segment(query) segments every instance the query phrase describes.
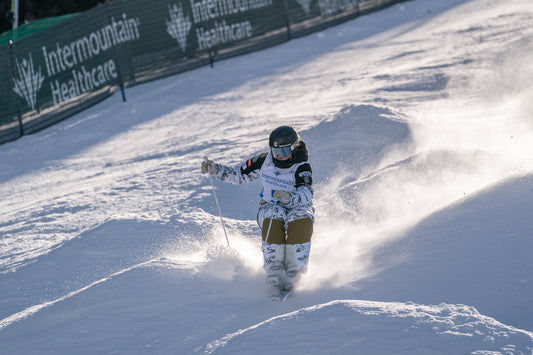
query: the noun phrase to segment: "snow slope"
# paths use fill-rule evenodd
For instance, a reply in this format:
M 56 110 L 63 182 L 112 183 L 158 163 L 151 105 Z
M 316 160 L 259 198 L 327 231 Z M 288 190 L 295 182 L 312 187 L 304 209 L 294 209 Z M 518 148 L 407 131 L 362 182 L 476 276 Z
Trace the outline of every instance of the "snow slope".
M 239 353 L 374 354 L 533 354 L 533 237 L 533 169 L 532 38 L 533 3 L 527 0 L 498 1 L 494 0 L 417 0 L 406 2 L 286 44 L 127 90 L 127 103 L 116 96 L 49 129 L 0 146 L 0 347 L 5 354 L 138 354 Z M 215 183 L 231 245 L 228 249 L 208 179 L 198 171 L 203 156 L 232 165 L 266 149 L 269 131 L 287 122 L 297 128 L 308 145 L 313 166 L 317 216 L 309 269 L 297 292 L 283 304 L 269 303 L 261 263 L 259 229 L 254 223 L 260 184 L 237 186 Z

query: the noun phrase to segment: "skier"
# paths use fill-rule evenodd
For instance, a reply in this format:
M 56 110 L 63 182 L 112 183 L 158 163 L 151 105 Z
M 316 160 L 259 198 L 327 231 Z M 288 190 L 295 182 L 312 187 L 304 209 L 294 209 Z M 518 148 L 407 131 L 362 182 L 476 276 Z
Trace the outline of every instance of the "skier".
M 269 152 L 258 155 L 235 167 L 218 164 L 208 159 L 203 160 L 201 169 L 204 174 L 208 173 L 221 181 L 234 184 L 241 184 L 250 182 L 260 177 L 263 185 L 257 218 L 257 222 L 262 231 L 262 248 L 267 284 L 289 291 L 306 271 L 309 257 L 314 218 L 312 179 L 312 170 L 308 160 L 308 152 L 305 144 L 300 138 L 295 129 L 289 126 L 281 126 L 272 131 L 269 138 Z

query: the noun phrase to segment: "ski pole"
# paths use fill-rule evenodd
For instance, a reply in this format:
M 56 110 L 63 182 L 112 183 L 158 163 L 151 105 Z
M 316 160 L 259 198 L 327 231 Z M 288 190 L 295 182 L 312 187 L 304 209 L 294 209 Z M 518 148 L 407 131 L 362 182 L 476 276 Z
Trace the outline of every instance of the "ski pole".
M 269 225 L 267 231 L 266 237 L 265 239 L 265 243 L 268 243 L 269 234 L 270 232 L 273 219 L 273 215 L 272 217 L 271 215 Z M 274 207 L 275 208 L 277 208 L 277 206 L 279 202 L 280 201 L 276 201 Z
M 209 176 L 212 188 L 213 193 L 217 207 L 219 214 L 221 222 L 224 231 L 225 237 L 229 248 L 230 247 L 231 248 L 226 230 L 221 211 L 217 196 L 215 190 L 215 188 L 211 174 L 209 172 Z M 208 159 L 206 155 L 205 157 L 203 157 L 204 160 L 207 164 Z

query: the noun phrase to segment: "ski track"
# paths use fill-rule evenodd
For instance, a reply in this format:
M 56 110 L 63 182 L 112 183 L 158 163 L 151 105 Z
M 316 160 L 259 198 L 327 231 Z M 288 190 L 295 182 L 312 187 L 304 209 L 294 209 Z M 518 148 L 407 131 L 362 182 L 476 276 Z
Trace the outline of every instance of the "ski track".
M 0 320 L 0 331 L 12 324 L 20 321 L 32 316 L 38 312 L 44 309 L 66 300 L 83 292 L 95 286 L 103 283 L 117 276 L 140 267 L 147 266 L 155 262 L 163 260 L 165 258 L 159 258 L 150 260 L 118 271 L 108 276 L 95 281 L 88 285 L 79 289 L 72 291 L 57 299 L 29 307 L 4 319 Z

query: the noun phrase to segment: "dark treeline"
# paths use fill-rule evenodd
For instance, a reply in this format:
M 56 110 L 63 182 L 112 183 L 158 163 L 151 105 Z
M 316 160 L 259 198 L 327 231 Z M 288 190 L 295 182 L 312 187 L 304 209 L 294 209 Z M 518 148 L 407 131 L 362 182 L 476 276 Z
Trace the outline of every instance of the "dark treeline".
M 84 11 L 94 7 L 100 2 L 104 2 L 104 0 L 19 0 L 19 19 L 18 24 L 19 26 L 25 23 L 44 18 L 61 15 Z M 0 34 L 11 29 L 13 24 L 8 21 L 8 14 L 11 9 L 11 0 L 0 0 L 1 5 L 0 28 Z

